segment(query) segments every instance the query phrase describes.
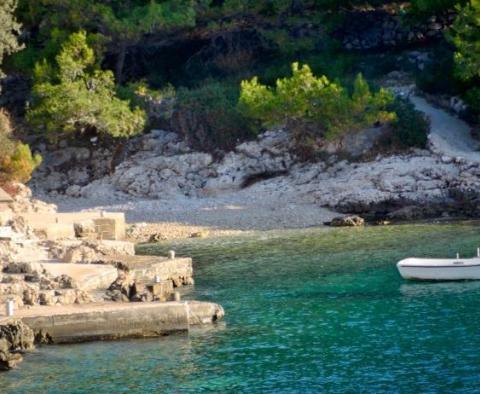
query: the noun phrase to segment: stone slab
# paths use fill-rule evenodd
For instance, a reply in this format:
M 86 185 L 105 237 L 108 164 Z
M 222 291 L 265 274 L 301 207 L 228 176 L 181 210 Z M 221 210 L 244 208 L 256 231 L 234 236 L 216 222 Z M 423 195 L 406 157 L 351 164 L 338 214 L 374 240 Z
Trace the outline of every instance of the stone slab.
M 94 221 L 96 230 L 98 231 L 98 237 L 102 239 L 121 240 L 125 239 L 125 217 L 124 213 L 116 212 L 105 212 L 94 211 L 90 212 L 58 213 L 22 213 L 21 215 L 25 220 L 37 233 L 41 234 L 51 240 L 66 238 L 75 238 L 74 223 L 90 220 Z
M 180 278 L 193 278 L 193 273 L 192 258 L 179 258 L 171 259 L 160 256 L 130 256 L 126 255 L 124 256 L 113 256 L 108 259 L 117 262 L 115 263 L 120 263 L 125 267 L 127 267 L 133 279 L 144 282 L 153 282 L 156 275 L 162 280 L 177 280 Z
M 51 338 L 53 343 L 69 343 L 130 337 L 155 337 L 178 331 L 188 331 L 190 326 L 207 325 L 223 318 L 224 312 L 222 307 L 213 303 L 193 301 L 186 302 L 140 303 L 107 303 L 61 306 L 39 306 L 17 311 L 12 318 L 0 316 L 0 324 L 6 323 L 12 319 L 20 319 L 36 333 L 42 332 Z
M 34 232 L 40 239 L 53 240 L 66 239 L 75 237 L 75 234 L 73 224 L 61 223 L 50 223 L 52 224 L 40 225 L 36 225 L 32 226 Z
M 107 289 L 110 285 L 117 277 L 118 272 L 116 268 L 110 265 L 90 264 L 74 264 L 55 262 L 40 262 L 36 263 L 31 263 L 32 269 L 40 271 L 45 270 L 53 276 L 68 275 L 74 279 L 79 289 L 87 291 L 101 289 Z
M 68 249 L 80 246 L 86 242 L 91 242 L 95 247 L 101 254 L 109 256 L 126 255 L 135 255 L 135 244 L 131 242 L 127 241 L 119 240 L 98 240 L 90 241 L 92 240 L 72 239 L 65 239 L 63 240 L 57 241 L 57 245 L 62 246 L 65 250 Z M 65 262 L 70 262 L 67 256 L 65 256 Z

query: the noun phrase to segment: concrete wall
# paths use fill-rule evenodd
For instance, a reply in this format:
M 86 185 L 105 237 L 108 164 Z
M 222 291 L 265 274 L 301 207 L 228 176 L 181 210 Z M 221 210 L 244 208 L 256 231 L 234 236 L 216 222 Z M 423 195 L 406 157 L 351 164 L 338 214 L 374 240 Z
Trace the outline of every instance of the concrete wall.
M 104 240 L 123 240 L 125 237 L 125 221 L 118 218 L 94 218 L 93 221 L 95 226 L 95 230 L 97 234 L 99 239 Z
M 165 303 L 147 303 L 141 304 L 135 303 L 80 306 L 64 312 L 60 311 L 55 311 L 55 307 L 39 307 L 34 311 L 28 311 L 26 316 L 16 315 L 36 333 L 41 332 L 49 336 L 54 343 L 68 343 L 128 337 L 148 337 L 159 336 L 178 331 L 187 331 L 191 325 L 201 325 L 210 324 L 223 317 L 223 309 L 217 304 L 202 302 L 167 302 Z
M 125 239 L 125 217 L 124 213 L 110 212 L 98 212 L 52 213 L 25 213 L 21 215 L 30 226 L 41 236 L 51 240 L 55 240 L 65 238 L 71 238 L 75 237 L 74 227 L 74 223 L 83 222 L 90 220 L 94 222 L 97 231 L 98 239 L 119 240 Z

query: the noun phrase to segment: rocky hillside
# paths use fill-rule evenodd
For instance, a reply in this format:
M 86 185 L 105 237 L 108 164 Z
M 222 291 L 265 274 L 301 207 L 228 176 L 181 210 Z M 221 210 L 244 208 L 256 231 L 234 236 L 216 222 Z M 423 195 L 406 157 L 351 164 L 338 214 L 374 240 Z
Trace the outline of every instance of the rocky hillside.
M 373 154 L 381 151 L 379 147 L 388 130 L 380 127 L 349 135 L 334 144 L 330 143 L 323 148 L 330 154 L 316 163 L 303 163 L 292 153 L 289 135 L 285 130 L 270 131 L 260 135 L 256 140 L 239 144 L 233 151 L 218 159 L 207 153 L 195 152 L 186 145 L 177 134 L 161 130 L 155 130 L 130 142 L 126 159 L 116 167 L 112 175 L 95 172 L 99 168 L 107 168 L 106 157 L 91 157 L 87 148 L 66 148 L 48 153 L 46 162 L 36 174 L 31 184 L 37 194 L 58 201 L 67 197 L 90 202 L 89 206 L 104 203 L 107 195 L 110 202 L 120 202 L 135 199 L 170 201 L 187 198 L 193 202 L 234 195 L 239 192 L 253 200 L 267 198 L 274 204 L 287 195 L 290 202 L 313 205 L 344 213 L 356 213 L 371 219 L 414 219 L 443 216 L 480 217 L 478 201 L 480 190 L 480 160 L 474 160 L 477 154 L 473 148 L 468 154 L 454 150 L 444 151 L 445 146 L 455 147 L 444 143 L 440 128 L 449 122 L 452 128 L 460 128 L 457 140 L 468 137 L 468 127 L 453 116 L 426 104 L 424 110 L 433 112 L 426 115 L 445 117 L 440 119 L 431 118 L 432 128 L 428 150 L 415 149 L 397 154 Z

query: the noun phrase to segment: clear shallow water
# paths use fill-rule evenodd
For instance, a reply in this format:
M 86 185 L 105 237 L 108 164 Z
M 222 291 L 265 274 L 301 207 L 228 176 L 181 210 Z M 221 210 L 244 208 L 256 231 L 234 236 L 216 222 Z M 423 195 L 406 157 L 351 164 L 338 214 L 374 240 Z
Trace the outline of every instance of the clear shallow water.
M 480 242 L 480 226 L 469 223 L 449 225 L 412 225 L 334 230 L 317 229 L 276 233 L 222 240 L 194 240 L 160 245 L 147 250 L 161 253 L 173 247 L 179 254 L 195 256 L 196 287 L 185 297 L 220 302 L 226 310 L 225 323 L 211 329 L 157 339 L 94 343 L 70 346 L 44 347 L 26 358 L 19 369 L 0 375 L 0 391 L 8 393 L 48 392 L 52 393 L 195 392 L 435 392 L 477 392 L 480 386 L 480 282 L 434 283 L 407 283 L 399 277 L 394 263 L 405 256 L 454 256 L 457 251 L 473 255 Z

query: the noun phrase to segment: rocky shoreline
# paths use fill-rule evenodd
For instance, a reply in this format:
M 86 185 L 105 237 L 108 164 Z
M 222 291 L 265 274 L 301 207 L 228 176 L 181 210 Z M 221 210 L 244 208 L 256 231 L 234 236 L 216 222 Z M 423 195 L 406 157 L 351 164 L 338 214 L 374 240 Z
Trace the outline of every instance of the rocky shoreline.
M 63 342 L 147 335 L 162 335 L 168 332 L 188 329 L 190 324 L 209 324 L 223 317 L 222 306 L 206 303 L 179 303 L 175 288 L 193 284 L 192 261 L 187 259 L 136 256 L 132 243 L 123 240 L 125 234 L 132 242 L 154 242 L 175 238 L 233 235 L 246 231 L 312 227 L 325 224 L 347 226 L 364 225 L 364 218 L 371 222 L 408 221 L 430 218 L 480 217 L 480 155 L 466 125 L 456 117 L 434 107 L 417 97 L 414 103 L 429 116 L 432 128 L 427 149 L 379 153 L 379 143 L 388 131 L 382 127 L 365 130 L 324 146 L 326 157 L 318 162 L 301 162 L 292 152 L 289 134 L 284 130 L 269 131 L 219 157 L 207 153 L 192 151 L 177 134 L 161 130 L 155 130 L 129 142 L 126 156 L 111 175 L 107 172 L 109 151 L 94 159 L 89 148 L 64 147 L 54 150 L 48 147 L 45 163 L 30 183 L 35 195 L 53 204 L 34 199 L 29 189 L 19 184 L 17 196 L 8 208 L 8 215 L 1 215 L 3 229 L 8 229 L 1 242 L 2 270 L 0 288 L 0 301 L 13 301 L 18 320 L 3 318 L 0 333 L 0 364 L 5 370 L 14 366 L 21 360 L 21 353 L 31 349 L 29 342 L 17 347 L 12 332 L 22 332 L 36 343 Z M 108 223 L 110 240 L 98 239 L 100 223 Z M 104 211 L 125 212 L 129 225 L 126 232 L 123 213 L 106 215 Z M 345 219 L 335 219 L 339 215 L 358 215 Z M 77 213 L 81 210 L 92 210 L 97 213 Z M 59 231 L 44 231 L 45 225 Z
M 432 127 L 427 150 L 412 149 L 402 152 L 382 152 L 378 145 L 388 131 L 381 127 L 366 130 L 325 146 L 326 159 L 312 163 L 300 162 L 292 152 L 289 134 L 284 130 L 275 130 L 260 134 L 256 140 L 239 144 L 235 150 L 217 158 L 207 153 L 192 151 L 177 134 L 162 130 L 155 130 L 130 142 L 126 149 L 126 155 L 113 174 L 100 174 L 90 169 L 107 168 L 106 156 L 100 159 L 90 156 L 87 148 L 64 148 L 47 153 L 45 163 L 30 182 L 35 194 L 44 199 L 58 204 L 62 210 L 103 209 L 126 212 L 128 222 L 138 223 L 160 239 L 167 237 L 189 237 L 199 233 L 215 235 L 230 235 L 243 231 L 319 226 L 340 214 L 357 214 L 372 222 L 388 220 L 413 220 L 443 217 L 457 217 L 476 218 L 480 216 L 478 201 L 480 196 L 480 154 L 475 148 L 479 144 L 470 137 L 468 126 L 455 116 L 433 106 L 415 96 L 414 104 L 430 118 Z M 90 157 L 87 165 L 83 158 Z
M 190 326 L 211 324 L 223 318 L 224 312 L 221 306 L 213 303 L 181 300 L 180 288 L 194 285 L 192 259 L 187 257 L 176 257 L 173 251 L 168 257 L 156 256 L 137 256 L 133 242 L 125 241 L 125 222 L 123 214 L 95 213 L 58 213 L 56 206 L 31 198 L 30 189 L 18 183 L 15 187 L 17 193 L 12 200 L 4 192 L 0 209 L 0 318 L 0 370 L 7 370 L 16 366 L 22 359 L 22 354 L 31 350 L 38 344 L 62 343 L 130 337 L 162 336 L 172 332 L 188 330 Z

